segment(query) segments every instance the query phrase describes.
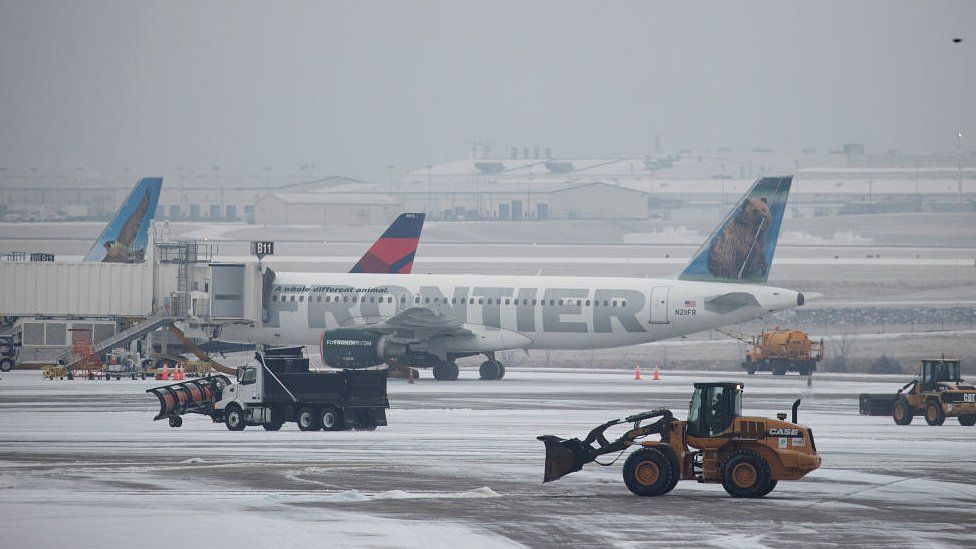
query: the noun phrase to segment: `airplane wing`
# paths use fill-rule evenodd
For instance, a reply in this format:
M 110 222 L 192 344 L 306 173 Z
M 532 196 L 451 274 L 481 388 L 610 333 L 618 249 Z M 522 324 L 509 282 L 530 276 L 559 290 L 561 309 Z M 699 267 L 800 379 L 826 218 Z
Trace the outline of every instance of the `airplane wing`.
M 356 327 L 367 331 L 384 334 L 390 337 L 391 341 L 404 344 L 420 342 L 442 337 L 458 337 L 474 335 L 471 331 L 464 327 L 462 323 L 457 320 L 423 307 L 410 307 L 383 321 Z

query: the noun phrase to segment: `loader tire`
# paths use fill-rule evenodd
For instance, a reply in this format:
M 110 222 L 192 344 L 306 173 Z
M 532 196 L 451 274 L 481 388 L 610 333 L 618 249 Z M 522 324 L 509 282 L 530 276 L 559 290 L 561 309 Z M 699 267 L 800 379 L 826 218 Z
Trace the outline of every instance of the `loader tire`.
M 224 421 L 228 430 L 233 431 L 241 431 L 246 427 L 246 423 L 242 409 L 234 403 L 226 409 L 224 416 Z
M 314 409 L 308 407 L 304 407 L 298 411 L 295 418 L 300 430 L 305 431 L 316 431 L 320 429 L 320 418 Z
M 971 426 L 976 425 L 976 415 L 962 415 L 957 418 L 960 425 L 965 426 Z
M 942 404 L 937 399 L 930 399 L 926 402 L 925 411 L 925 418 L 927 423 L 931 426 L 940 426 L 944 424 L 945 420 L 945 415 Z
M 774 479 L 770 479 L 766 486 L 757 497 L 763 497 L 767 495 L 774 490 L 777 485 L 778 481 Z
M 897 399 L 894 404 L 892 410 L 892 417 L 895 423 L 902 426 L 909 425 L 913 419 L 913 411 L 911 406 L 908 402 L 906 398 L 902 396 Z
M 678 473 L 670 456 L 661 451 L 654 448 L 643 448 L 632 453 L 625 462 L 623 469 L 623 476 L 625 484 L 632 493 L 639 496 L 660 496 L 669 492 L 676 485 L 678 478 Z
M 723 487 L 732 496 L 738 498 L 760 498 L 769 493 L 766 489 L 772 481 L 770 467 L 763 457 L 754 451 L 750 450 L 737 450 L 729 455 L 722 463 L 720 468 Z
M 329 405 L 328 407 L 324 408 L 321 415 L 321 424 L 323 429 L 329 431 L 340 431 L 345 429 L 346 425 L 342 412 L 336 408 Z

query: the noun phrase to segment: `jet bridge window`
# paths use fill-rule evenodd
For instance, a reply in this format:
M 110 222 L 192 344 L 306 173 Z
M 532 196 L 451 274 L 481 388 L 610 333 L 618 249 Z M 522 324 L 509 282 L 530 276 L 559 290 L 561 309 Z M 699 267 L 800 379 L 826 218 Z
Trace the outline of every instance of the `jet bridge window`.
M 585 302 L 585 306 L 589 307 L 591 305 L 591 301 L 590 300 L 586 300 Z
M 484 298 L 479 298 L 478 300 L 478 304 L 480 305 L 484 304 Z

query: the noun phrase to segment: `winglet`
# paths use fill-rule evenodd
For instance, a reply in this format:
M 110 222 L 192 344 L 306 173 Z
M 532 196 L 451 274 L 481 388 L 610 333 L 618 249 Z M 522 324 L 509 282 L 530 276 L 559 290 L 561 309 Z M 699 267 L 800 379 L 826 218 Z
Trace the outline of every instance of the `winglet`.
M 770 177 L 759 179 L 748 191 L 696 253 L 677 278 L 683 280 L 747 283 L 765 283 L 768 277 L 793 176 L 781 177 Z
M 142 178 L 127 197 L 87 254 L 83 261 L 93 262 L 137 263 L 143 261 L 148 243 L 148 233 L 150 221 L 154 217 L 160 194 L 163 178 Z
M 354 273 L 389 273 L 410 274 L 416 253 L 426 213 L 404 213 L 397 218 L 349 272 Z

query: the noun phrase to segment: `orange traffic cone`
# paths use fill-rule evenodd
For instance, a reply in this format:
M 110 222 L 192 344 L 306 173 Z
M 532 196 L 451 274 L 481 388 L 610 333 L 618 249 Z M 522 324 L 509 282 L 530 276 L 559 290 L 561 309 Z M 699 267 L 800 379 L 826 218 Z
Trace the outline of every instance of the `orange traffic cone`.
M 160 379 L 165 381 L 169 379 L 169 374 L 167 365 L 164 364 L 162 370 Z
M 639 366 L 639 364 L 635 364 L 635 372 L 634 379 L 639 381 L 640 379 L 641 381 L 641 376 Z
M 408 384 L 414 384 L 414 380 L 413 369 L 408 367 Z
M 660 373 L 658 367 L 655 367 L 654 371 L 653 372 L 653 380 L 656 381 L 660 380 Z

